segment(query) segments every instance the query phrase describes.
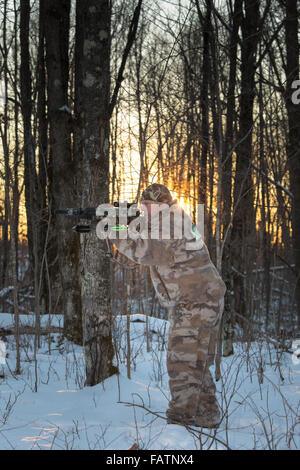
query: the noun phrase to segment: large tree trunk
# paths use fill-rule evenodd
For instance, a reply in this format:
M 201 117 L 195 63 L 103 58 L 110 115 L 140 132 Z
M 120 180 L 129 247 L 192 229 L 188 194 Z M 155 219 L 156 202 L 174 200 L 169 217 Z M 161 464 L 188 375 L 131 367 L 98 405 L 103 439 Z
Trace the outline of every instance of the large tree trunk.
M 223 323 L 223 355 L 227 356 L 233 353 L 233 324 L 234 320 L 233 315 L 234 306 L 233 297 L 231 293 L 233 288 L 230 252 L 232 201 L 231 193 L 232 189 L 232 155 L 234 144 L 234 124 L 236 108 L 235 95 L 237 75 L 237 53 L 239 32 L 242 16 L 242 0 L 235 0 L 234 6 L 232 28 L 229 51 L 230 65 L 227 99 L 226 127 L 223 151 L 223 172 L 222 185 L 223 207 L 223 251 L 222 276 L 227 288 L 227 293 L 225 297 L 225 301 Z
M 35 337 L 39 344 L 40 314 L 40 287 L 41 265 L 41 252 L 40 248 L 41 236 L 41 221 L 42 213 L 39 199 L 38 182 L 36 167 L 35 146 L 32 131 L 32 84 L 30 66 L 29 39 L 30 9 L 30 0 L 21 1 L 20 20 L 21 65 L 20 70 L 21 94 L 21 103 L 23 120 L 24 136 L 24 171 L 25 199 L 27 222 L 28 241 L 30 262 L 33 271 L 34 285 L 36 324 L 37 333 Z
M 290 187 L 294 197 L 292 201 L 292 225 L 294 253 L 297 277 L 296 288 L 296 298 L 298 309 L 298 325 L 300 329 L 300 104 L 291 98 L 295 90 L 292 86 L 293 82 L 299 79 L 299 41 L 298 37 L 299 31 L 297 6 L 299 7 L 297 0 L 289 0 L 285 2 L 286 8 L 286 20 L 285 25 L 287 62 L 286 65 L 286 74 L 287 78 L 286 85 L 286 103 L 288 118 L 289 129 L 287 147 L 287 156 L 290 179 Z
M 34 239 L 38 237 L 36 233 L 39 220 L 37 197 L 36 188 L 37 190 L 37 181 L 35 153 L 31 122 L 32 116 L 32 84 L 30 66 L 29 41 L 30 1 L 28 0 L 21 1 L 20 22 L 20 45 L 21 55 L 20 74 L 21 96 L 21 106 L 23 119 L 24 137 L 24 173 L 25 195 L 25 201 L 27 221 L 27 230 L 29 253 L 31 267 L 34 271 Z
M 207 190 L 207 163 L 209 148 L 209 101 L 208 97 L 209 77 L 210 64 L 209 51 L 210 40 L 211 20 L 211 5 L 208 3 L 206 7 L 206 11 L 205 18 L 202 22 L 203 32 L 203 51 L 202 74 L 202 79 L 200 95 L 201 109 L 201 145 L 200 168 L 200 176 L 198 196 L 198 203 L 205 205 L 205 225 L 207 228 L 208 222 L 208 209 L 206 206 L 207 202 L 207 198 L 206 194 Z M 209 237 L 206 243 L 210 244 L 211 241 Z M 209 234 L 212 232 L 208 228 Z
M 68 105 L 68 80 L 69 60 L 68 62 L 70 0 L 53 0 L 45 3 L 46 19 L 45 31 L 46 43 L 46 62 L 48 77 L 48 112 L 50 128 L 50 145 L 53 207 L 51 208 L 73 207 L 76 200 L 76 190 L 74 182 L 76 174 L 76 163 L 71 154 L 70 121 L 71 120 Z M 63 299 L 64 329 L 66 337 L 78 343 L 82 343 L 81 296 L 78 271 L 80 247 L 78 236 L 71 231 L 72 221 L 57 217 L 56 224 L 58 233 L 57 238 L 60 274 L 61 278 Z
M 37 68 L 37 111 L 38 133 L 38 169 L 39 169 L 37 181 L 38 189 L 38 201 L 40 209 L 40 214 L 39 235 L 38 239 L 39 247 L 39 260 L 41 264 L 40 285 L 41 310 L 44 312 L 49 311 L 48 306 L 48 296 L 45 265 L 46 263 L 45 257 L 47 249 L 46 243 L 47 229 L 47 205 L 46 198 L 47 176 L 47 167 L 48 161 L 47 157 L 48 141 L 48 129 L 46 111 L 46 88 L 45 65 L 45 0 L 40 0 L 39 11 L 39 38 Z
M 231 241 L 232 247 L 232 258 L 234 289 L 235 311 L 244 316 L 247 310 L 246 295 L 246 289 L 247 273 L 251 271 L 253 260 L 253 248 L 255 237 L 254 191 L 251 171 L 252 149 L 253 108 L 255 92 L 255 84 L 254 80 L 256 52 L 258 40 L 259 6 L 259 0 L 244 0 L 245 14 L 242 23 L 241 70 L 241 85 L 240 108 L 238 143 L 236 149 L 236 166 L 234 190 L 234 214 Z
M 95 206 L 108 201 L 109 195 L 109 123 L 110 85 L 110 30 L 111 12 L 109 0 L 77 0 L 76 23 L 76 75 L 81 78 L 76 80 L 76 106 L 78 127 L 76 133 L 76 146 L 82 151 L 80 166 L 82 195 L 81 200 L 82 207 Z M 114 353 L 112 342 L 111 324 L 112 320 L 109 295 L 110 277 L 109 261 L 105 257 L 105 246 L 103 241 L 98 239 L 94 233 L 82 237 L 82 277 L 81 281 L 84 347 L 86 364 L 86 385 L 91 386 L 101 382 L 115 372 L 112 362 Z
M 0 207 L 1 215 L 2 234 L 3 246 L 3 254 L 1 266 L 1 288 L 5 286 L 8 278 L 9 247 L 8 228 L 9 224 L 10 204 L 10 170 L 9 159 L 8 136 L 8 57 L 7 34 L 7 0 L 3 4 L 3 16 L 2 33 L 1 37 L 2 41 L 3 60 L 4 62 L 2 70 L 3 76 L 2 75 L 4 89 L 2 89 L 2 98 L 4 101 L 3 112 L 3 116 L 1 120 L 0 127 L 1 138 L 3 151 L 5 175 L 4 202 L 4 215 L 3 212 L 3 207 Z

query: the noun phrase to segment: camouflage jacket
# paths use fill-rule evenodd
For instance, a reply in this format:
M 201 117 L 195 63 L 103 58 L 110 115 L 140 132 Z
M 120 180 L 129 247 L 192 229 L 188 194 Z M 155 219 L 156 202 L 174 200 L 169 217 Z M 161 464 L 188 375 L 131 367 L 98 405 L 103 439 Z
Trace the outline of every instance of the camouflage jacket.
M 159 300 L 162 306 L 169 308 L 179 304 L 216 302 L 224 296 L 226 290 L 225 285 L 210 258 L 207 248 L 200 235 L 196 235 L 190 218 L 176 203 L 172 208 L 170 219 L 165 218 L 171 222 L 162 224 L 162 218 L 169 207 L 161 211 L 162 216 L 153 218 L 139 232 L 131 230 L 130 225 L 127 234 L 128 238 L 124 239 L 117 238 L 112 240 L 120 252 L 136 263 L 150 266 L 150 271 L 153 284 Z M 140 218 L 141 221 L 148 220 L 144 218 Z M 154 233 L 157 238 L 152 238 Z

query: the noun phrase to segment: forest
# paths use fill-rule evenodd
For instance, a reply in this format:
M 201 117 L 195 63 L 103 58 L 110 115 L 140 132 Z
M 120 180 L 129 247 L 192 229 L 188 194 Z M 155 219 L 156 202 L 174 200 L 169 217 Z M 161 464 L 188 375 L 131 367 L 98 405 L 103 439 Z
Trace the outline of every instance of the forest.
M 106 241 L 98 238 L 95 233 L 79 233 L 72 228 L 78 223 L 90 223 L 79 217 L 65 217 L 57 212 L 63 209 L 96 207 L 101 204 L 127 201 L 140 204 L 142 191 L 154 182 L 164 184 L 195 224 L 199 222 L 198 205 L 204 206 L 204 240 L 212 261 L 226 286 L 225 305 L 217 341 L 215 371 L 217 385 L 226 376 L 222 369 L 228 362 L 243 358 L 247 373 L 256 375 L 258 393 L 270 368 L 274 380 L 287 385 L 285 361 L 299 374 L 300 312 L 300 2 L 293 0 L 0 0 L 0 346 L 10 352 L 0 366 L 0 438 L 10 418 L 8 412 L 18 400 L 19 391 L 8 401 L 1 397 L 1 388 L 11 380 L 23 381 L 28 361 L 31 368 L 30 391 L 37 393 L 51 371 L 41 371 L 43 355 L 55 348 L 71 347 L 84 356 L 77 388 L 89 390 L 123 374 L 130 381 L 134 374 L 137 348 L 132 328 L 145 322 L 145 351 L 158 357 L 166 343 L 167 309 L 160 305 L 152 284 L 149 266 L 131 263 L 112 244 L 108 257 Z M 282 437 L 272 439 L 260 412 L 255 412 L 266 438 L 242 445 L 252 448 L 299 448 L 299 376 L 293 404 L 284 406 L 287 425 Z M 210 437 L 191 432 L 198 446 L 234 447 L 227 435 L 228 422 L 225 418 L 224 434 Z M 121 444 L 128 449 L 134 440 L 142 449 L 151 448 L 151 439 L 136 437 Z M 109 447 L 102 434 L 95 446 Z M 268 424 L 272 423 L 272 413 L 267 409 Z M 288 403 L 287 394 L 280 392 L 283 402 Z M 136 407 L 152 412 L 144 403 Z M 230 383 L 227 396 L 232 393 L 235 385 Z M 160 365 L 154 376 L 161 377 Z

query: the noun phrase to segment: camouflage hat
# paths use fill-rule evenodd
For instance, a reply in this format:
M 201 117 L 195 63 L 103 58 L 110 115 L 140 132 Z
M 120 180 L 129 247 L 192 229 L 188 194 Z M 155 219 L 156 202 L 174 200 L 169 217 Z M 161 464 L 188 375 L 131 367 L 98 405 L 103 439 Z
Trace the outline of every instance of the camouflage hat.
M 152 184 L 143 191 L 141 198 L 143 200 L 148 200 L 156 202 L 168 203 L 172 202 L 172 196 L 169 190 L 165 185 L 159 184 Z

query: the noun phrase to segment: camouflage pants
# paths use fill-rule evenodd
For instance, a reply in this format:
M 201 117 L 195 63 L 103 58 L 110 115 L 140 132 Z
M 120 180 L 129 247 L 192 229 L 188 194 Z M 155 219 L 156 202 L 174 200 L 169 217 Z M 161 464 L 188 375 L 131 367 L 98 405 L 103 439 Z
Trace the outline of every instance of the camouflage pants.
M 211 424 L 219 418 L 219 409 L 215 394 L 216 388 L 209 369 L 214 360 L 217 336 L 224 307 L 224 297 L 214 302 L 194 304 L 179 304 L 169 313 L 170 327 L 169 331 L 167 357 L 167 368 L 169 376 L 169 383 L 171 398 L 166 416 L 178 417 L 178 421 L 186 419 L 190 422 L 191 418 L 195 424 L 199 421 L 200 425 Z

